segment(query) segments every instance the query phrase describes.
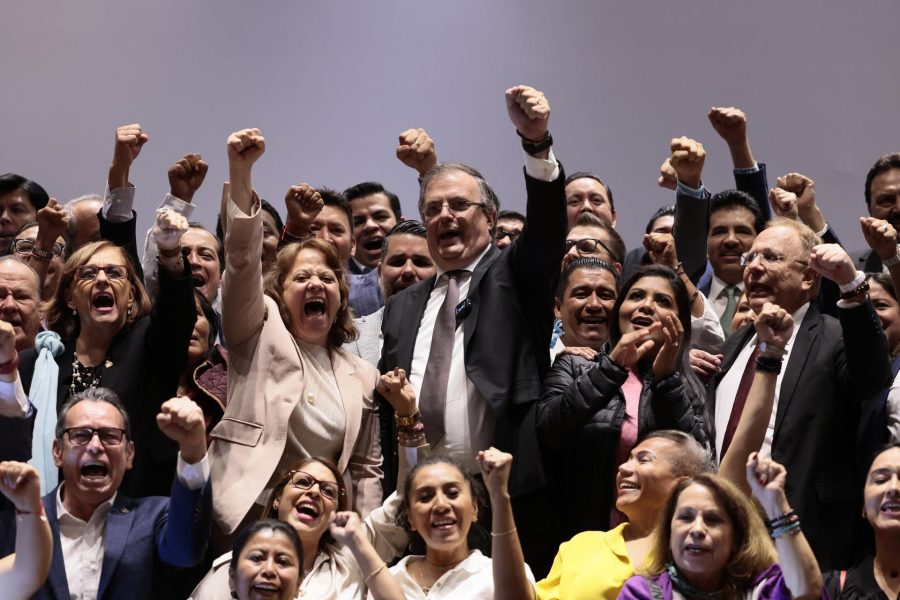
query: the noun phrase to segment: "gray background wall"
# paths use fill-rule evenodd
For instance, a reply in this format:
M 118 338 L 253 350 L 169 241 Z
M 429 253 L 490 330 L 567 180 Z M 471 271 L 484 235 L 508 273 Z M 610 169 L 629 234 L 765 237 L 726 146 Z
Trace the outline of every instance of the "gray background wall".
M 558 156 L 569 171 L 587 169 L 604 174 L 615 192 L 620 230 L 629 246 L 637 243 L 649 213 L 672 197 L 654 184 L 670 138 L 682 134 L 700 138 L 710 153 L 703 179 L 713 191 L 732 185 L 727 149 L 708 124 L 705 114 L 711 105 L 739 105 L 749 113 L 751 145 L 758 160 L 768 162 L 771 185 L 776 176 L 794 169 L 815 178 L 820 205 L 851 249 L 863 244 L 856 217 L 864 213 L 863 184 L 867 169 L 881 153 L 900 149 L 899 1 L 833 2 L 765 0 L 628 1 L 342 1 L 338 2 L 205 0 L 180 1 L 58 2 L 4 2 L 0 41 L 3 99 L 0 171 L 16 171 L 38 181 L 60 200 L 103 190 L 116 125 L 140 121 L 151 137 L 131 173 L 139 192 L 140 228 L 151 225 L 152 210 L 167 190 L 166 168 L 185 152 L 200 152 L 211 165 L 207 182 L 195 199 L 198 219 L 213 225 L 226 168 L 224 140 L 233 129 L 257 125 L 268 139 L 268 150 L 254 173 L 258 191 L 282 209 L 285 188 L 302 181 L 341 189 L 364 179 L 378 179 L 401 196 L 406 214 L 415 215 L 416 176 L 393 157 L 398 133 L 408 127 L 426 127 L 437 141 L 440 158 L 465 161 L 480 168 L 495 186 L 505 207 L 524 208 L 520 149 L 504 110 L 503 89 L 517 83 L 529 83 L 548 93 L 553 109 L 551 124 Z

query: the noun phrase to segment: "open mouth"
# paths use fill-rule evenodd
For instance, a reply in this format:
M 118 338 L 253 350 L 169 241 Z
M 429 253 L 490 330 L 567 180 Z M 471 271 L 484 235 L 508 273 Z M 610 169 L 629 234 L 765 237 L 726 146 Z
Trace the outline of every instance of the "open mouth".
M 307 316 L 317 317 L 324 316 L 326 307 L 323 299 L 310 299 L 304 305 L 304 311 Z
M 263 582 L 254 584 L 250 589 L 255 592 L 257 596 L 266 598 L 267 597 L 275 597 L 280 594 L 281 588 L 273 583 Z
M 199 288 L 203 287 L 206 283 L 206 279 L 202 273 L 196 272 L 192 274 L 192 283 L 194 287 Z
M 583 316 L 579 319 L 581 323 L 587 325 L 596 326 L 605 325 L 607 320 L 605 316 L 601 315 L 593 315 L 589 316 Z
M 900 501 L 891 501 L 889 502 L 885 502 L 881 507 L 881 512 L 896 516 L 900 516 Z
M 693 556 L 699 556 L 709 552 L 708 548 L 692 544 L 684 545 L 684 550 L 686 555 Z
M 320 515 L 319 507 L 315 503 L 308 501 L 304 501 L 295 507 L 296 516 L 298 520 L 304 523 L 309 523 L 317 520 Z
M 115 299 L 112 293 L 105 291 L 101 291 L 94 294 L 91 301 L 93 309 L 97 312 L 102 313 L 111 313 L 115 305 Z
M 432 521 L 431 526 L 434 529 L 440 531 L 447 531 L 453 528 L 456 524 L 456 520 L 452 517 L 441 517 L 443 518 L 438 518 Z
M 639 329 L 646 328 L 652 326 L 654 322 L 653 318 L 642 316 L 639 316 L 632 318 L 631 322 L 635 329 Z
M 640 486 L 636 483 L 631 481 L 624 480 L 620 481 L 617 487 L 617 492 L 619 496 L 630 491 L 639 490 Z
M 87 463 L 82 465 L 80 471 L 82 477 L 86 479 L 104 479 L 108 474 L 108 468 L 106 465 L 99 463 Z
M 763 284 L 757 283 L 750 283 L 748 286 L 748 298 L 766 298 L 772 295 L 772 291 L 770 287 Z
M 459 230 L 447 230 L 441 233 L 440 233 L 438 237 L 440 242 L 453 242 L 458 241 L 461 237 Z
M 380 252 L 384 238 L 383 236 L 377 236 L 367 240 L 363 243 L 363 247 L 368 251 L 373 252 L 377 251 Z

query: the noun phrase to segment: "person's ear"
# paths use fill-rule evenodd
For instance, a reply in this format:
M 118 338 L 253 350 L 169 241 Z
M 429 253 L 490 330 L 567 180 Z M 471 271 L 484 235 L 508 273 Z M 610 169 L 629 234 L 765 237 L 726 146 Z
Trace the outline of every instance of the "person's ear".
M 555 298 L 554 301 L 554 315 L 556 319 L 561 319 L 561 303 L 559 298 Z
M 128 439 L 126 447 L 126 470 L 132 469 L 135 450 L 134 443 Z
M 60 441 L 54 438 L 52 446 L 52 452 L 55 466 L 62 468 L 62 449 Z

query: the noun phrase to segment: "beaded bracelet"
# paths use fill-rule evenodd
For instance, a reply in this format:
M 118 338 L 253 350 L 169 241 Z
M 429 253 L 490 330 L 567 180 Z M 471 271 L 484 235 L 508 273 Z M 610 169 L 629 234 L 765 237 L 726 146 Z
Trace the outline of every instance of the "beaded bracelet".
M 797 520 L 790 523 L 781 527 L 775 528 L 771 530 L 770 534 L 773 540 L 786 534 L 795 535 L 800 532 L 800 522 L 798 518 Z
M 767 521 L 768 528 L 771 529 L 799 520 L 799 518 L 795 510 L 792 509 L 787 512 L 777 517 L 771 519 Z
M 756 370 L 758 371 L 776 374 L 780 374 L 782 368 L 783 360 L 782 358 L 769 357 L 765 356 L 758 356 L 756 360 Z

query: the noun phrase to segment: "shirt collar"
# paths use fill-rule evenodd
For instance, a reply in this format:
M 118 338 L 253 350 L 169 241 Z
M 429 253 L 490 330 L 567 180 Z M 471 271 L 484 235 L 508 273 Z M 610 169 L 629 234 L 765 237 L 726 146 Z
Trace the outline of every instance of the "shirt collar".
M 61 483 L 57 489 L 56 495 L 57 517 L 57 521 L 70 520 L 85 523 L 81 519 L 71 514 L 65 507 L 62 500 L 62 496 L 65 483 Z M 97 506 L 91 516 L 89 521 L 94 519 L 95 515 L 101 515 L 103 519 L 108 514 L 112 507 L 117 496 L 117 492 L 113 492 L 115 493 L 106 501 Z
M 714 273 L 711 280 L 709 298 L 712 302 L 719 298 L 725 288 L 729 285 L 715 275 Z M 742 281 L 734 285 L 738 291 L 738 296 L 742 293 L 744 285 Z

